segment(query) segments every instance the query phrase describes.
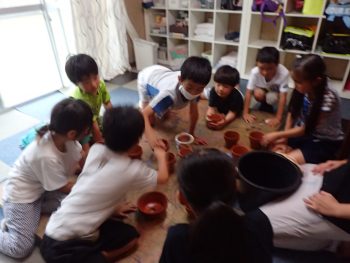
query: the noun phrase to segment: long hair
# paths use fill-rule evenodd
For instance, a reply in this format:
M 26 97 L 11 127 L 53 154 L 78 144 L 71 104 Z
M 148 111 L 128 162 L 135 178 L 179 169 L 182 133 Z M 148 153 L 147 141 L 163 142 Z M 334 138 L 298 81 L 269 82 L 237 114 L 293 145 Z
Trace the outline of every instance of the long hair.
M 326 67 L 324 61 L 320 56 L 314 54 L 295 59 L 293 67 L 293 71 L 301 76 L 302 80 L 315 81 L 319 78 L 318 84 L 313 87 L 313 93 L 314 97 L 311 108 L 307 117 L 305 121 L 305 134 L 310 135 L 315 128 L 317 124 L 321 110 L 324 95 L 327 85 Z M 294 119 L 300 116 L 302 110 L 304 98 L 305 95 L 300 93 L 295 89 L 293 92 L 289 106 L 289 111 Z

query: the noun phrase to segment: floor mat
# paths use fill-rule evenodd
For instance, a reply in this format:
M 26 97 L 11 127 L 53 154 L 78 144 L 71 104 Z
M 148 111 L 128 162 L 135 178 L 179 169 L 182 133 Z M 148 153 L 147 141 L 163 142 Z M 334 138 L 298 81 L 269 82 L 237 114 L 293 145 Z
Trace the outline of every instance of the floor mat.
M 57 91 L 53 93 L 32 101 L 16 108 L 19 111 L 23 113 L 38 119 L 42 121 L 48 121 L 50 117 L 51 110 L 55 104 L 62 100 L 62 99 L 66 98 L 66 96 L 60 92 Z
M 127 88 L 120 87 L 122 88 L 117 88 L 110 91 L 111 101 L 114 106 L 121 105 L 130 105 L 135 106 L 138 104 L 139 98 L 138 93 L 136 90 L 132 90 Z
M 24 131 L 23 131 L 16 134 L 5 139 L 0 141 L 0 150 L 1 148 L 0 155 L 0 160 L 4 163 L 10 166 L 11 166 L 21 153 L 21 149 L 19 147 L 20 141 L 21 143 L 21 138 L 27 133 L 29 129 Z M 1 182 L 1 178 L 0 176 L 0 180 Z

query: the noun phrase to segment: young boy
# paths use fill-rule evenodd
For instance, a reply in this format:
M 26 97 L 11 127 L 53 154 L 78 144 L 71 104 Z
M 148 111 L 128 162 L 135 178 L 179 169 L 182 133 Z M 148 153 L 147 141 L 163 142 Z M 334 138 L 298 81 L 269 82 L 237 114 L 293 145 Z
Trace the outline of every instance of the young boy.
M 255 116 L 249 113 L 249 109 L 252 95 L 261 104 L 259 109 L 263 111 L 274 112 L 273 106 L 277 104 L 277 111 L 275 117 L 266 120 L 266 123 L 272 127 L 279 125 L 282 119 L 284 109 L 286 102 L 288 87 L 288 82 L 289 72 L 283 65 L 279 64 L 279 53 L 277 49 L 273 47 L 264 47 L 259 50 L 256 58 L 257 66 L 253 68 L 248 82 L 244 105 L 243 117 L 246 122 L 251 123 L 255 120 Z
M 243 94 L 239 90 L 239 86 L 240 76 L 238 71 L 230 66 L 226 65 L 219 68 L 215 73 L 214 78 L 215 86 L 210 90 L 209 97 L 209 106 L 206 115 L 208 120 L 212 114 L 222 114 L 224 118 L 220 121 L 212 124 L 215 129 L 221 129 L 225 126 L 231 122 L 238 116 L 242 113 L 243 107 Z
M 65 69 L 68 78 L 77 86 L 71 95 L 74 99 L 81 99 L 89 104 L 94 114 L 93 119 L 92 134 L 94 142 L 103 142 L 103 138 L 99 127 L 100 125 L 100 120 L 99 116 L 102 103 L 107 110 L 112 107 L 110 100 L 110 95 L 103 80 L 100 79 L 98 73 L 98 67 L 96 62 L 91 56 L 84 54 L 79 54 L 70 57 L 66 62 Z M 81 142 L 85 151 L 87 151 L 90 147 L 90 135 Z
M 127 152 L 130 148 L 137 144 L 144 131 L 144 120 L 142 114 L 136 109 L 124 106 L 109 109 L 105 112 L 103 120 L 103 134 L 105 141 L 105 145 L 97 143 L 91 147 L 84 168 L 70 194 L 65 198 L 60 207 L 51 217 L 47 225 L 41 246 L 41 251 L 46 262 L 115 262 L 116 258 L 128 251 L 135 246 L 139 235 L 135 228 L 118 220 L 112 220 L 112 216 L 122 216 L 127 213 L 135 210 L 135 206 L 123 205 L 123 200 L 128 192 L 155 186 L 159 183 L 166 183 L 168 176 L 165 151 L 160 146 L 153 149 L 158 162 L 158 172 L 150 168 L 143 162 L 139 160 L 133 160 L 128 157 Z
M 197 104 L 199 97 L 205 86 L 209 83 L 211 76 L 211 67 L 210 63 L 207 59 L 193 56 L 186 59 L 181 67 L 180 71 L 172 71 L 165 67 L 157 65 L 151 66 L 141 71 L 138 76 L 138 89 L 140 98 L 140 102 L 145 122 L 145 134 L 152 148 L 158 145 L 164 147 L 163 143 L 157 137 L 155 132 L 151 126 L 151 120 L 155 115 L 160 119 L 171 109 L 180 109 L 189 104 L 190 109 L 189 113 L 190 117 L 190 123 L 189 132 L 193 136 L 198 118 L 198 108 Z M 195 137 L 198 144 L 206 144 L 202 138 Z

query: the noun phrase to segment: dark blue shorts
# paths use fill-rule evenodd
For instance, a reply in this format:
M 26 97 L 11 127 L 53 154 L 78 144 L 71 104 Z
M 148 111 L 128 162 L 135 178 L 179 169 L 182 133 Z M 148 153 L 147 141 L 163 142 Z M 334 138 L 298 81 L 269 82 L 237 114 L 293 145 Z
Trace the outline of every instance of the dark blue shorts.
M 288 138 L 288 145 L 294 149 L 300 149 L 304 157 L 306 163 L 311 163 L 316 164 L 324 162 L 328 160 L 336 159 L 336 154 L 338 151 L 343 141 L 343 140 L 334 141 L 332 140 L 319 139 L 315 137 L 311 136 L 302 136 L 304 137 Z

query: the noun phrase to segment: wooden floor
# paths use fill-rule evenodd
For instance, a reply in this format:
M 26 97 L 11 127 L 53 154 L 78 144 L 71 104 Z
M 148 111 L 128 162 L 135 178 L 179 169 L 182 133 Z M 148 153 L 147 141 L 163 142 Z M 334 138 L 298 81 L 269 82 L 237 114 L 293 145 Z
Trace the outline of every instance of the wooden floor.
M 158 262 L 168 227 L 174 224 L 188 221 L 186 212 L 183 206 L 176 199 L 177 184 L 175 174 L 172 174 L 167 184 L 156 188 L 166 194 L 169 199 L 166 217 L 162 219 L 148 220 L 138 214 L 131 216 L 129 222 L 137 227 L 141 234 L 141 236 L 138 249 L 132 254 L 126 258 L 120 261 L 124 263 L 129 262 Z M 204 116 L 207 106 L 207 101 L 200 101 L 199 106 L 200 118 L 196 130 L 196 135 L 204 138 L 208 141 L 208 146 L 194 146 L 194 148 L 207 147 L 214 147 L 229 153 L 229 150 L 224 147 L 224 140 L 223 135 L 224 131 L 232 129 L 240 133 L 240 139 L 239 144 L 249 147 L 249 132 L 255 130 L 266 132 L 272 130 L 264 122 L 265 118 L 270 115 L 260 112 L 256 112 L 257 120 L 253 125 L 246 124 L 241 118 L 236 120 L 228 126 L 223 131 L 216 131 L 210 130 L 205 126 Z M 172 116 L 171 118 L 163 123 L 157 123 L 155 128 L 161 137 L 168 139 L 170 146 L 170 152 L 176 153 L 175 141 L 174 139 L 175 135 L 181 132 L 188 131 L 189 124 L 188 117 L 188 107 L 177 112 L 176 116 Z M 154 165 L 154 157 L 150 148 L 143 137 L 141 142 L 144 152 L 142 157 L 145 161 Z M 135 201 L 142 193 L 137 193 L 130 196 L 131 201 Z M 180 159 L 177 156 L 177 161 Z

